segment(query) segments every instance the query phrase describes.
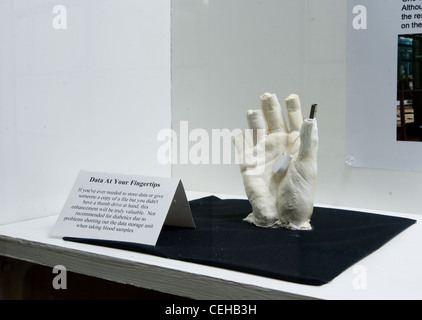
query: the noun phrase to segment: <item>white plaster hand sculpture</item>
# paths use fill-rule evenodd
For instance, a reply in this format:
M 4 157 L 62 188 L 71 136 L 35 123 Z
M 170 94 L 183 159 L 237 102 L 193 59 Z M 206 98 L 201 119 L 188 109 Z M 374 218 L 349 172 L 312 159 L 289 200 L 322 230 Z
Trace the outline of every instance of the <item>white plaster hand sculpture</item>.
M 235 141 L 237 151 L 244 161 L 240 166 L 241 172 L 246 193 L 252 207 L 253 211 L 245 220 L 260 227 L 283 227 L 295 230 L 312 230 L 310 219 L 313 213 L 314 195 L 317 172 L 318 131 L 316 119 L 313 119 L 314 105 L 310 119 L 303 119 L 299 97 L 295 95 L 291 95 L 285 100 L 290 129 L 288 128 L 279 103 L 275 94 L 265 93 L 261 98 L 261 110 L 247 111 L 247 118 L 249 126 L 253 131 L 253 146 L 249 146 L 241 139 Z M 257 159 L 250 165 L 248 159 Z M 265 148 L 265 152 L 259 152 Z

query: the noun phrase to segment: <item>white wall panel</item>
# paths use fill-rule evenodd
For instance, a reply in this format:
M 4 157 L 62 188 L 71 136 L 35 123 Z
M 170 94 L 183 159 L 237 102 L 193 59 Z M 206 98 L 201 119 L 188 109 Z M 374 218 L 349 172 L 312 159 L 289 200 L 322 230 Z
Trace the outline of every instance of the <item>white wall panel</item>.
M 0 0 L 0 224 L 46 215 L 59 213 L 80 169 L 147 175 L 170 176 L 171 168 L 160 164 L 156 158 L 156 151 L 159 145 L 156 139 L 158 131 L 171 126 L 170 65 L 170 0 L 151 1 L 147 0 L 117 0 L 21 1 Z M 66 7 L 67 29 L 55 29 L 52 22 L 57 15 L 52 10 L 57 4 Z

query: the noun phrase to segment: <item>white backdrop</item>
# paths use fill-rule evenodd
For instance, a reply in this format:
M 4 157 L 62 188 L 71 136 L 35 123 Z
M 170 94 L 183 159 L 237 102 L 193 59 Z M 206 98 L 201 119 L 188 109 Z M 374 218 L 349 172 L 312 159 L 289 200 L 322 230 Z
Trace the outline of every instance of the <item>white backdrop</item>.
M 155 138 L 160 129 L 171 127 L 170 104 L 170 0 L 108 0 L 70 0 L 66 1 L 0 0 L 0 224 L 59 213 L 80 169 L 145 175 L 170 176 L 171 168 L 157 163 L 156 152 L 159 145 Z M 59 12 L 53 13 L 53 8 L 59 4 L 65 6 L 67 19 L 53 23 Z M 66 29 L 56 29 L 66 23 Z
M 173 126 L 177 132 L 180 121 L 189 121 L 189 129 L 203 128 L 209 131 L 218 128 L 245 128 L 247 124 L 244 115 L 248 109 L 259 108 L 259 96 L 266 91 L 277 93 L 281 101 L 291 93 L 299 93 L 306 115 L 312 103 L 320 104 L 318 116 L 320 137 L 319 162 L 316 202 L 320 204 L 413 213 L 421 213 L 422 201 L 422 174 L 403 170 L 387 170 L 348 167 L 345 162 L 346 155 L 347 75 L 347 41 L 348 19 L 348 4 L 346 0 L 259 0 L 211 0 L 207 1 L 175 0 L 173 4 L 173 56 L 172 60 Z M 186 188 L 217 193 L 244 194 L 240 173 L 236 165 L 179 165 L 173 166 L 173 175 L 182 179 Z M 367 27 L 371 28 L 371 18 L 369 14 Z

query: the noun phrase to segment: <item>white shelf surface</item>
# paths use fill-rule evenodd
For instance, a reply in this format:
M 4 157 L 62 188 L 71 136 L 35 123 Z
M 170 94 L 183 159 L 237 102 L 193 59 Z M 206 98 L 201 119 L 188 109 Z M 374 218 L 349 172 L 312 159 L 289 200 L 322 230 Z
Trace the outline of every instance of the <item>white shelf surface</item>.
M 70 271 L 167 293 L 195 299 L 298 299 L 302 298 L 331 299 L 422 299 L 422 231 L 421 216 L 370 211 L 374 213 L 385 214 L 415 219 L 419 222 L 406 230 L 375 252 L 345 271 L 330 283 L 322 286 L 307 286 L 224 269 L 179 261 L 129 251 L 70 242 L 55 238 L 49 237 L 49 233 L 57 219 L 57 215 L 0 226 L 0 255 L 49 266 L 63 265 Z M 190 200 L 210 195 L 205 193 L 187 192 Z M 226 195 L 216 195 L 222 198 L 234 198 Z

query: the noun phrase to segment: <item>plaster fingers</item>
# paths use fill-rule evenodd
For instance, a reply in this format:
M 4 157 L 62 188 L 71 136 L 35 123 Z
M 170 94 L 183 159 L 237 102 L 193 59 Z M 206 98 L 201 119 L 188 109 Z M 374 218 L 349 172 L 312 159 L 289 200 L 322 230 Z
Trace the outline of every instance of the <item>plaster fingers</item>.
M 267 128 L 264 116 L 261 110 L 249 110 L 247 113 L 247 119 L 249 127 L 252 130 L 253 134 L 253 145 L 256 146 L 258 141 L 264 136 L 266 135 L 266 130 Z
M 288 132 L 287 127 L 281 108 L 281 106 L 275 94 L 265 93 L 260 97 L 261 101 L 261 107 L 268 125 L 268 133 L 281 132 Z
M 285 101 L 285 102 L 287 110 L 288 119 L 289 119 L 290 130 L 299 132 L 301 129 L 303 121 L 303 117 L 302 113 L 300 100 L 298 96 L 299 95 L 292 94 L 287 97 Z

